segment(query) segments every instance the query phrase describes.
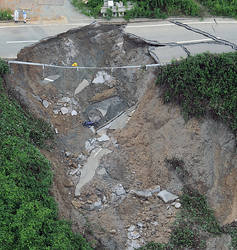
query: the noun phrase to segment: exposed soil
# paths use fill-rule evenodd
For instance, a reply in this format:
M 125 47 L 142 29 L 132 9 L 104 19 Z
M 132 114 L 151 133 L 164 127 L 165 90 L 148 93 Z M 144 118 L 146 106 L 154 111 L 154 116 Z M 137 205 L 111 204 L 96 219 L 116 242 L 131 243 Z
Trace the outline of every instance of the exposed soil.
M 74 231 L 79 232 L 92 241 L 97 249 L 134 249 L 150 241 L 159 242 L 168 242 L 172 224 L 178 210 L 173 202 L 165 203 L 157 195 L 160 190 L 166 190 L 178 196 L 182 193 L 183 186 L 187 185 L 206 195 L 221 224 L 232 222 L 237 216 L 236 203 L 237 199 L 236 180 L 237 157 L 235 149 L 235 139 L 232 133 L 222 124 L 209 120 L 200 121 L 195 119 L 185 122 L 178 107 L 163 104 L 160 95 L 160 90 L 155 85 L 157 70 L 151 69 L 95 70 L 66 70 L 16 65 L 11 68 L 11 74 L 5 78 L 8 88 L 28 110 L 50 122 L 56 131 L 55 148 L 51 151 L 41 151 L 52 163 L 54 175 L 52 193 L 59 205 L 59 216 L 70 220 Z M 140 39 L 135 40 L 124 33 L 121 26 L 95 24 L 79 29 L 75 29 L 26 48 L 19 53 L 18 60 L 69 66 L 76 61 L 82 66 L 91 66 L 142 65 L 155 62 L 149 54 L 149 45 Z M 96 168 L 94 177 L 77 192 L 78 185 L 83 167 L 87 166 L 90 155 L 98 156 L 102 149 L 110 152 L 103 156 Z M 180 171 L 167 165 L 166 160 L 174 158 L 182 160 L 184 165 Z M 81 125 L 86 120 L 96 121 L 101 129 L 96 131 Z M 111 129 L 111 120 L 117 125 L 117 129 Z

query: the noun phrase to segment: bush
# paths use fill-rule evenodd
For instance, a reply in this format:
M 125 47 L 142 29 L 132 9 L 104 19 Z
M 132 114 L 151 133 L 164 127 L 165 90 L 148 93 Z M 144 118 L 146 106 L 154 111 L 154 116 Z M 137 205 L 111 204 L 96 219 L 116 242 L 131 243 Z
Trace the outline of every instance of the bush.
M 9 68 L 7 63 L 3 60 L 0 58 L 0 76 L 5 74 L 9 72 Z
M 233 53 L 229 53 L 216 55 L 207 53 L 189 57 L 186 59 L 179 62 L 174 62 L 170 65 L 163 67 L 158 75 L 157 83 L 161 88 L 163 92 L 163 99 L 165 103 L 172 102 L 180 105 L 185 117 L 200 117 L 209 116 L 217 120 L 223 121 L 228 126 L 235 132 L 237 131 L 237 83 L 236 85 L 237 73 L 236 69 L 237 61 L 237 52 Z
M 184 15 L 197 16 L 200 14 L 200 9 L 198 5 L 192 0 L 152 0 L 154 1 L 149 0 L 145 0 L 141 1 L 133 0 L 134 7 L 132 10 L 128 11 L 126 15 L 130 17 L 143 17 L 160 18 L 164 18 L 168 16 L 180 15 Z
M 0 20 L 4 20 L 2 21 L 8 20 L 12 20 L 13 19 L 11 10 L 7 9 L 9 10 L 0 10 Z

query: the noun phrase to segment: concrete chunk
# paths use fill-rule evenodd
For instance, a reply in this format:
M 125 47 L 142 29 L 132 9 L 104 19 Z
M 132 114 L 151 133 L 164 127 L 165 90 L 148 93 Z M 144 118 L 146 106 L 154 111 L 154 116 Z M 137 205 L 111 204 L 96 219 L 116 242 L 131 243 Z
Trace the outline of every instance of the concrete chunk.
M 175 195 L 171 193 L 166 190 L 162 190 L 162 191 L 158 193 L 158 197 L 159 197 L 166 203 L 171 202 L 179 198 L 178 197 L 178 196 Z

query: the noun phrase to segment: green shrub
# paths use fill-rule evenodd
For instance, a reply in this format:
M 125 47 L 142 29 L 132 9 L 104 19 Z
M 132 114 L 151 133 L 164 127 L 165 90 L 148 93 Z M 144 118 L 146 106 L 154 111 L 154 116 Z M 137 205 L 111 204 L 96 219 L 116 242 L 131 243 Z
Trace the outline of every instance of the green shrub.
M 0 249 L 8 250 L 13 249 L 60 249 L 64 250 L 87 249 L 92 249 L 83 237 L 73 233 L 68 222 L 58 220 L 58 213 L 56 204 L 53 197 L 48 194 L 52 183 L 52 173 L 50 163 L 40 152 L 34 145 L 43 146 L 46 139 L 52 138 L 53 133 L 49 125 L 42 121 L 34 118 L 29 114 L 22 110 L 20 106 L 6 95 L 3 90 L 0 77 L 0 179 L 1 186 L 0 191 Z M 7 65 L 0 59 L 0 70 L 1 74 L 6 73 L 8 69 Z
M 9 72 L 9 68 L 7 63 L 3 60 L 0 58 L 0 76 Z
M 113 14 L 112 10 L 109 8 L 107 8 L 106 11 L 106 19 L 109 20 L 112 18 Z
M 233 17 L 237 18 L 237 0 L 199 0 L 203 5 L 209 8 L 212 14 L 216 15 L 220 15 Z
M 200 9 L 198 5 L 192 0 L 152 0 L 154 1 L 149 0 L 145 0 L 141 1 L 133 0 L 134 7 L 132 10 L 128 11 L 126 15 L 130 17 L 143 17 L 160 18 L 164 18 L 168 16 L 180 15 L 184 15 L 197 16 L 200 14 Z
M 236 67 L 237 63 L 237 52 L 234 53 L 229 53 L 216 55 L 207 53 L 189 57 L 186 59 L 179 62 L 174 62 L 170 65 L 163 67 L 158 75 L 157 83 L 161 88 L 163 92 L 163 99 L 165 103 L 172 102 L 180 105 L 186 118 L 194 116 L 199 117 L 210 116 L 215 119 L 223 121 L 225 123 L 235 132 L 237 131 L 237 75 Z
M 200 9 L 198 5 L 192 0 L 135 0 L 131 0 L 134 6 L 132 10 L 128 11 L 125 16 L 125 19 L 129 20 L 127 19 L 138 17 L 164 18 L 168 16 L 175 15 L 185 15 L 196 16 L 200 15 Z M 81 10 L 84 14 L 96 17 L 100 16 L 100 11 L 103 4 L 103 0 L 88 0 L 88 3 L 86 4 L 79 0 L 72 0 L 72 4 L 77 8 Z M 122 0 L 125 6 L 127 5 L 128 1 L 126 0 Z
M 8 10 L 2 10 L 1 8 L 0 13 L 0 20 L 4 21 L 7 20 L 12 20 L 13 19 L 11 10 L 7 9 Z

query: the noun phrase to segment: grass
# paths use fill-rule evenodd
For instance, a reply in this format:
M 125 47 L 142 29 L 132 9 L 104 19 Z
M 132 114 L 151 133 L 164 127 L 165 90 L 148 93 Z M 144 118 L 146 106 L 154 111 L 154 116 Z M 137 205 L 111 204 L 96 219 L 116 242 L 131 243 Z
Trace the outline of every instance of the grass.
M 58 213 L 56 204 L 53 197 L 48 194 L 52 183 L 52 173 L 50 163 L 40 152 L 36 146 L 41 147 L 45 147 L 45 141 L 53 137 L 53 133 L 51 128 L 48 124 L 41 120 L 36 119 L 26 112 L 13 100 L 9 99 L 2 86 L 2 80 L 0 76 L 0 178 L 1 187 L 0 192 L 0 249 L 66 249 L 92 249 L 82 236 L 73 233 L 69 223 L 58 219 Z M 4 61 L 0 60 L 0 75 L 7 73 L 8 68 Z
M 207 53 L 189 57 L 179 62 L 174 62 L 170 65 L 163 67 L 158 75 L 157 83 L 161 88 L 163 95 L 163 99 L 165 103 L 171 102 L 180 105 L 185 118 L 196 117 L 200 118 L 205 117 L 209 117 L 221 121 L 231 128 L 233 132 L 237 133 L 237 73 L 236 69 L 237 65 L 237 52 L 234 53 L 218 54 L 211 54 Z

